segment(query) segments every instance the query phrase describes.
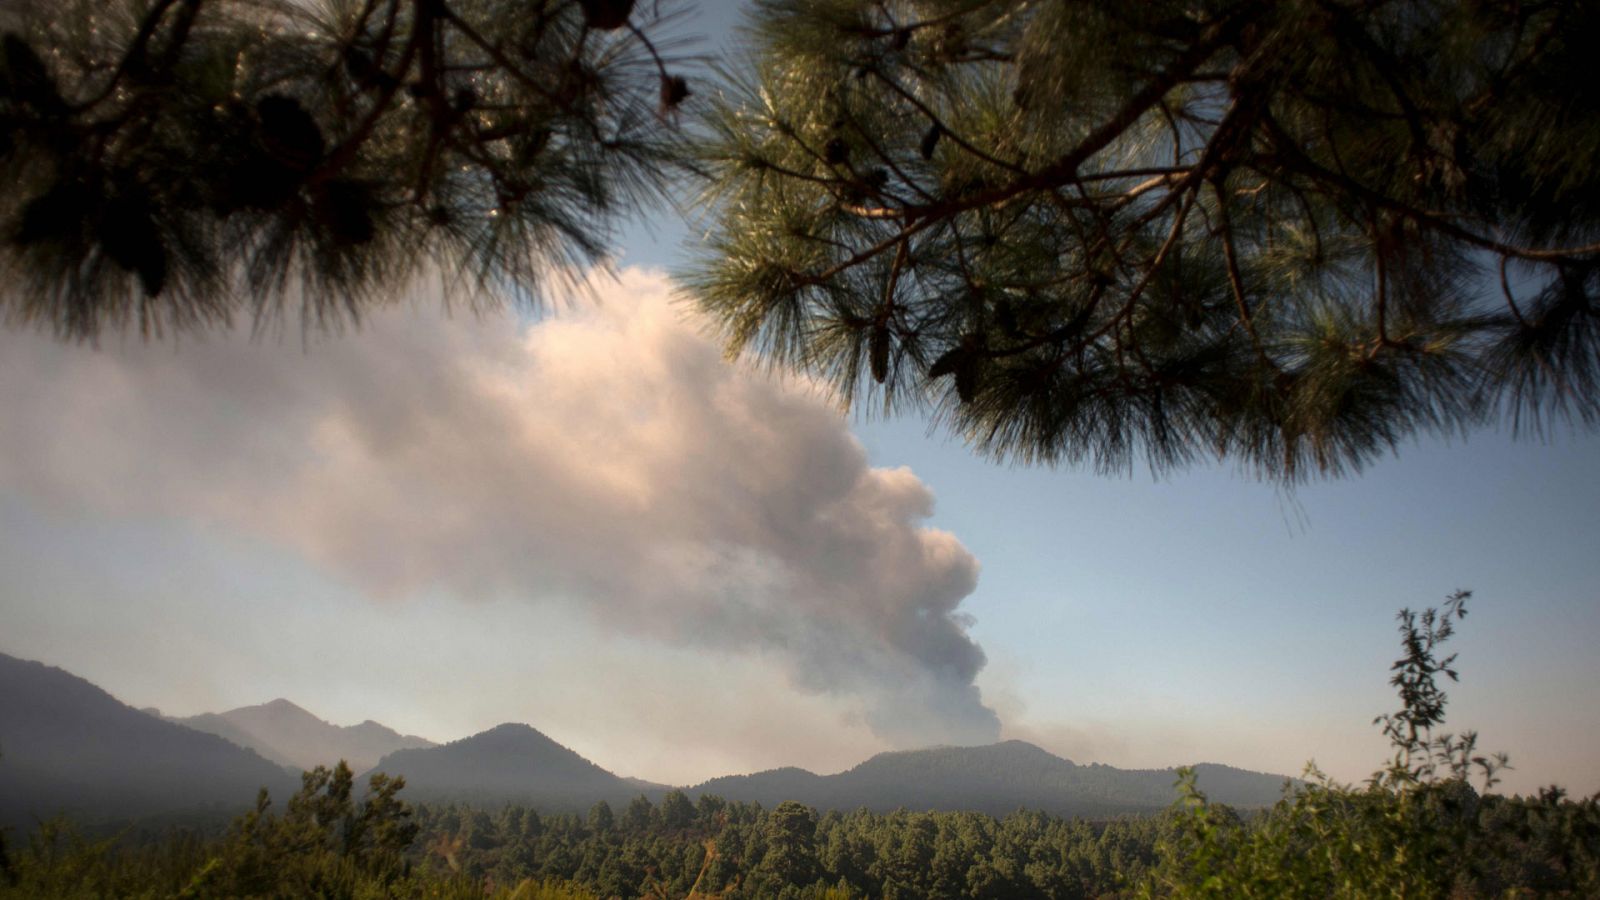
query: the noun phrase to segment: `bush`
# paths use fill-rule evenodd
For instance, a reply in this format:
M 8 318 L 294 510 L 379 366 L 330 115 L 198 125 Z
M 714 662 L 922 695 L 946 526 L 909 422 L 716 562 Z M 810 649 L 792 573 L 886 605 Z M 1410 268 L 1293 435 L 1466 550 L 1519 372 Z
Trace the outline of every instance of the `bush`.
M 1557 788 L 1545 791 L 1535 800 L 1480 795 L 1469 781 L 1475 772 L 1486 790 L 1494 785 L 1505 756 L 1477 754 L 1475 733 L 1439 734 L 1447 699 L 1437 676 L 1457 680 L 1454 654 L 1440 658 L 1437 651 L 1466 613 L 1467 591 L 1451 595 L 1443 609 L 1399 613 L 1404 654 L 1391 668 L 1403 708 L 1378 718 L 1396 753 L 1362 788 L 1339 784 L 1309 765 L 1303 785 L 1289 792 L 1275 807 L 1249 822 L 1208 801 L 1189 770 L 1181 775 L 1178 826 L 1162 846 L 1163 863 L 1140 890 L 1144 897 L 1222 898 L 1527 896 L 1535 892 L 1600 897 L 1600 798 L 1568 803 Z

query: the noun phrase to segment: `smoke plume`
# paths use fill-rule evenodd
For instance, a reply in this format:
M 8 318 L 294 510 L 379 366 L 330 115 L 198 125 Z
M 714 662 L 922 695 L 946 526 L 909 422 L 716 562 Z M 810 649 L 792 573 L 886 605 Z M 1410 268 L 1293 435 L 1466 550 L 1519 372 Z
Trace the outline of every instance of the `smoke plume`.
M 953 535 L 924 525 L 934 502 L 929 489 L 907 469 L 873 468 L 836 408 L 808 385 L 723 361 L 719 349 L 670 297 L 664 277 L 631 269 L 599 291 L 601 302 L 521 329 L 507 316 L 440 318 L 434 305 L 388 310 L 346 335 L 284 342 L 222 336 L 175 345 L 122 339 L 91 350 L 30 333 L 0 332 L 0 488 L 85 515 L 180 516 L 274 541 L 379 599 L 428 590 L 576 605 L 612 629 L 664 643 L 767 657 L 799 690 L 861 699 L 874 732 L 895 745 L 986 742 L 999 732 L 973 681 L 985 661 L 959 605 L 975 587 L 979 564 Z

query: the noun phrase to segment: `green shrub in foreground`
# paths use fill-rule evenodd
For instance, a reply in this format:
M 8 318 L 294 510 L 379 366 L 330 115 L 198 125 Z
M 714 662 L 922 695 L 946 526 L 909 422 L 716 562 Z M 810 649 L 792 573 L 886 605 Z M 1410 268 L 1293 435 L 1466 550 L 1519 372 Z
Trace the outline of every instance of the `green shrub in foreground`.
M 1140 889 L 1144 897 L 1221 898 L 1354 898 L 1379 897 L 1600 896 L 1600 797 L 1570 803 L 1554 788 L 1533 799 L 1480 796 L 1470 783 L 1475 772 L 1486 789 L 1493 785 L 1506 757 L 1477 753 L 1475 733 L 1434 734 L 1443 723 L 1446 698 L 1437 676 L 1457 679 L 1454 654 L 1440 658 L 1438 649 L 1465 615 L 1468 592 L 1456 592 L 1441 610 L 1399 613 L 1404 654 L 1391 668 L 1403 709 L 1378 719 L 1396 754 L 1363 788 L 1339 784 L 1310 766 L 1305 781 L 1259 818 L 1246 824 L 1230 810 L 1210 803 L 1186 770 L 1180 783 L 1182 811 L 1174 835 L 1161 845 L 1162 865 Z

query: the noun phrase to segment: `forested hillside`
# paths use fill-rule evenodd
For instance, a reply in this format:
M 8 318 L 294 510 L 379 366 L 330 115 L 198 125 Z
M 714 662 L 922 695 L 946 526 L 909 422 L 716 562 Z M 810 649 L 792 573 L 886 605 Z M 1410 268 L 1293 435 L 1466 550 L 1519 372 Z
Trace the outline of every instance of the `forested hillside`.
M 157 711 L 127 708 L 94 685 L 58 669 L 7 658 L 0 677 L 0 749 L 12 758 L 0 770 L 0 792 L 18 825 L 61 811 L 92 820 L 140 818 L 208 806 L 239 810 L 259 786 L 281 795 L 298 784 L 293 770 L 345 762 L 354 772 L 382 773 L 407 779 L 407 796 L 417 801 L 470 803 L 486 808 L 522 804 L 548 812 L 584 812 L 601 800 L 620 807 L 641 795 L 658 802 L 672 787 L 616 775 L 525 724 L 508 723 L 438 747 L 369 722 L 348 729 L 332 725 L 286 701 L 184 719 L 162 719 Z M 822 810 L 947 810 L 1004 815 L 1020 809 L 1091 818 L 1160 811 L 1176 799 L 1177 770 L 1125 770 L 1103 765 L 1078 765 L 1022 741 L 987 746 L 934 748 L 881 753 L 842 773 L 824 776 L 793 768 L 718 778 L 686 790 L 691 799 L 704 795 L 771 806 L 791 800 Z M 1212 765 L 1196 766 L 1200 785 L 1222 802 L 1245 809 L 1269 806 L 1279 798 L 1287 778 Z M 371 759 L 377 747 L 410 745 Z
M 692 791 L 769 805 L 792 799 L 820 809 L 852 810 L 861 807 L 880 812 L 895 810 L 960 810 L 1002 815 L 1024 808 L 1060 815 L 1103 818 L 1122 814 L 1160 811 L 1176 800 L 1177 769 L 1128 770 L 1102 765 L 1078 765 L 1020 740 L 987 746 L 938 748 L 882 753 L 840 774 L 825 777 L 794 768 L 712 779 Z M 1262 808 L 1279 800 L 1287 778 L 1205 763 L 1195 768 L 1201 786 L 1220 802 L 1243 808 Z
M 375 770 L 406 778 L 410 794 L 420 799 L 465 801 L 493 807 L 510 803 L 534 803 L 545 809 L 580 811 L 601 800 L 619 802 L 640 792 L 638 783 L 616 776 L 525 724 L 507 723 L 472 736 L 437 747 L 396 751 L 382 758 Z
M 224 739 L 161 720 L 121 702 L 94 685 L 60 669 L 0 654 L 0 825 L 26 826 L 41 818 L 65 812 L 85 821 L 210 809 L 245 810 L 258 789 L 267 788 L 280 796 L 292 790 L 299 780 L 279 766 Z

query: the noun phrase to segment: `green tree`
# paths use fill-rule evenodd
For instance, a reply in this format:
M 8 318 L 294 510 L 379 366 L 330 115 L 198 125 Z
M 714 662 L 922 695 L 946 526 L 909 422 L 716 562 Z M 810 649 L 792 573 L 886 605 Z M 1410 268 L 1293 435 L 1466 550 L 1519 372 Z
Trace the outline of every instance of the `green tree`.
M 615 817 L 611 807 L 605 800 L 596 802 L 591 808 L 588 815 L 588 824 L 591 831 L 604 835 L 611 832 L 615 824 Z
M 0 267 L 8 281 L 0 309 L 10 322 L 42 324 L 69 338 L 93 337 L 102 327 L 134 325 L 148 333 L 223 323 L 242 311 L 260 321 L 297 306 L 305 325 L 334 326 L 395 295 L 431 267 L 456 294 L 479 298 L 498 291 L 536 300 L 551 277 L 600 258 L 614 221 L 659 191 L 677 139 L 668 120 L 689 89 L 674 69 L 673 40 L 660 42 L 660 5 L 610 0 L 12 0 L 0 9 L 0 173 L 9 188 L 0 199 Z
M 726 803 L 722 798 L 715 795 L 702 793 L 696 802 L 696 818 L 700 827 L 708 830 L 712 830 L 721 825 L 725 814 Z
M 710 105 L 699 159 L 706 169 L 707 242 L 687 277 L 701 306 L 722 324 L 732 352 L 752 350 L 829 378 L 849 401 L 933 410 L 937 420 L 996 458 L 1125 469 L 1142 456 L 1157 471 L 1215 454 L 1284 481 L 1357 469 L 1417 432 L 1450 432 L 1501 420 L 1537 428 L 1553 418 L 1600 424 L 1600 81 L 1590 77 L 1600 6 L 1572 0 L 1536 4 L 1429 0 L 1162 0 L 1147 3 L 999 0 L 755 0 L 749 59 L 735 62 Z
M 1307 780 L 1258 820 L 1246 823 L 1230 810 L 1211 803 L 1196 789 L 1192 771 L 1182 776 L 1183 811 L 1163 849 L 1163 865 L 1140 887 L 1145 896 L 1240 898 L 1313 898 L 1519 896 L 1522 888 L 1587 896 L 1600 888 L 1600 820 L 1598 798 L 1577 804 L 1564 802 L 1559 791 L 1549 790 L 1533 802 L 1478 795 L 1468 780 L 1475 771 L 1486 789 L 1494 784 L 1505 756 L 1477 754 L 1475 734 L 1434 734 L 1444 722 L 1446 699 L 1439 678 L 1455 680 L 1454 655 L 1441 656 L 1439 648 L 1465 613 L 1466 592 L 1456 592 L 1441 609 L 1399 614 L 1404 655 L 1392 665 L 1402 709 L 1378 719 L 1396 754 L 1363 788 L 1340 785 L 1310 767 Z M 1564 848 L 1553 853 L 1538 848 L 1546 841 Z
M 343 761 L 332 769 L 320 766 L 302 776 L 302 789 L 289 799 L 281 816 L 272 815 L 267 791 L 260 792 L 255 810 L 236 820 L 227 836 L 188 880 L 187 896 L 350 896 L 360 883 L 378 887 L 395 884 L 407 876 L 410 867 L 404 856 L 419 831 L 410 807 L 398 798 L 405 779 L 377 773 L 371 777 L 366 795 L 358 801 L 354 798 L 352 772 Z
M 623 830 L 633 832 L 642 832 L 649 829 L 656 818 L 656 811 L 647 796 L 640 794 L 632 799 L 622 815 L 620 825 Z
M 793 801 L 783 801 L 767 814 L 765 827 L 766 849 L 760 865 L 761 871 L 772 876 L 781 885 L 805 886 L 815 880 L 818 870 L 815 837 L 817 823 L 813 809 Z
M 672 790 L 664 796 L 660 808 L 660 822 L 668 831 L 676 831 L 688 828 L 694 823 L 696 816 L 696 809 L 681 790 Z

